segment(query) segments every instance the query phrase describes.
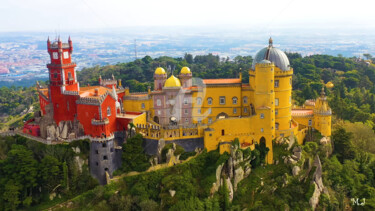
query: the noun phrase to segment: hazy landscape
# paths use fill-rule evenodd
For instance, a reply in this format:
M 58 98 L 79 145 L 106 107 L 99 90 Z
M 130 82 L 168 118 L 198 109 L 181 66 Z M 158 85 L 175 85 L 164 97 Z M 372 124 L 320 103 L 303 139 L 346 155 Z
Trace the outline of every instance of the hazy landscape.
M 257 50 L 267 45 L 269 36 L 273 37 L 275 46 L 287 52 L 297 52 L 304 56 L 317 54 L 338 55 L 346 57 L 363 57 L 363 53 L 370 53 L 375 51 L 375 31 L 360 25 L 357 29 L 351 29 L 315 27 L 282 27 L 274 33 L 269 32 L 266 27 L 223 27 L 179 27 L 129 27 L 106 30 L 93 30 L 85 32 L 60 33 L 36 32 L 26 32 L 22 33 L 16 32 L 0 33 L 0 86 L 31 86 L 38 80 L 46 81 L 48 76 L 46 65 L 49 59 L 46 49 L 46 41 L 48 37 L 54 41 L 59 35 L 64 42 L 70 35 L 74 45 L 74 60 L 77 64 L 78 70 L 87 67 L 133 61 L 137 58 L 142 58 L 147 55 L 156 58 L 161 56 L 182 57 L 187 53 L 194 55 L 204 55 L 210 53 L 224 58 L 228 57 L 232 59 L 239 55 L 245 56 L 249 55 L 254 56 Z

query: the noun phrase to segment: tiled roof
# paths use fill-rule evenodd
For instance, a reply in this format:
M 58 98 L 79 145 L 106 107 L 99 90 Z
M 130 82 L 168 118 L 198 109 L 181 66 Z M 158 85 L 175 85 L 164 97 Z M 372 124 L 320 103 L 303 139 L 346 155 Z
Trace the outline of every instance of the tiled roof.
M 237 78 L 231 78 L 227 79 L 203 79 L 203 83 L 206 84 L 228 84 L 241 83 L 241 79 Z
M 80 97 L 98 97 L 105 94 L 107 91 L 111 91 L 111 89 L 105 87 L 99 86 L 90 86 L 88 87 L 81 87 L 80 90 L 79 95 L 80 93 Z M 95 96 L 95 89 L 98 89 L 98 96 Z
M 309 116 L 314 114 L 313 110 L 307 109 L 293 109 L 292 112 L 292 116 Z

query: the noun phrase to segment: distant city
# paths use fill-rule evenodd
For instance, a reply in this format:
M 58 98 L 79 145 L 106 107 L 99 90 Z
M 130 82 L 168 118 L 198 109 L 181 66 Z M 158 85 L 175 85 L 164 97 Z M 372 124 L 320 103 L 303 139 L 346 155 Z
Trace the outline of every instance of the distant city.
M 176 28 L 163 30 L 131 28 L 127 30 L 114 30 L 110 32 L 64 33 L 57 33 L 51 34 L 42 32 L 8 33 L 0 33 L 0 86 L 32 86 L 36 80 L 46 81 L 48 78 L 46 65 L 50 59 L 47 51 L 46 42 L 48 35 L 53 42 L 59 35 L 63 41 L 67 41 L 69 34 L 74 44 L 73 59 L 77 64 L 77 70 L 98 65 L 113 64 L 132 61 L 136 58 L 142 58 L 147 55 L 154 58 L 162 56 L 183 57 L 186 52 L 195 55 L 202 55 L 210 53 L 232 59 L 237 56 L 255 55 L 257 49 L 267 45 L 269 36 L 272 36 L 276 47 L 281 46 L 281 50 L 288 52 L 297 52 L 303 55 L 321 54 L 340 55 L 347 57 L 360 57 L 365 53 L 375 53 L 375 32 L 370 33 L 365 30 L 357 32 L 345 31 L 306 29 L 302 30 L 294 29 L 281 29 L 276 33 L 267 33 L 261 30 L 241 29 L 194 29 L 174 27 Z

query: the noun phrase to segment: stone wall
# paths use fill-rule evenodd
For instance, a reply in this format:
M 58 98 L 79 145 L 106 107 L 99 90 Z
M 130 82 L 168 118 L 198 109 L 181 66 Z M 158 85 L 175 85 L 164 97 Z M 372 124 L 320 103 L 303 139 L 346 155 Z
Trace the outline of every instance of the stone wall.
M 121 157 L 122 149 L 119 148 L 115 149 L 115 139 L 104 142 L 96 142 L 92 141 L 90 144 L 90 157 L 89 161 L 90 165 L 90 171 L 91 175 L 97 179 L 101 185 L 107 184 L 106 177 L 106 171 L 110 176 L 117 169 L 121 166 Z
M 174 143 L 183 147 L 186 152 L 190 152 L 196 150 L 194 149 L 199 148 L 204 149 L 204 143 L 203 138 L 191 138 L 189 139 L 179 139 L 171 141 L 165 141 L 165 144 Z M 158 144 L 158 140 L 152 139 L 143 139 L 143 146 L 146 154 L 153 155 L 157 154 Z

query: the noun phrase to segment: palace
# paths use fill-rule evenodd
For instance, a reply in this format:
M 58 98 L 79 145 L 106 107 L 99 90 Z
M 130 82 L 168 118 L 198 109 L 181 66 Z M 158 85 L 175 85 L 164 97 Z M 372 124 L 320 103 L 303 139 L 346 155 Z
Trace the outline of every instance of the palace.
M 301 145 L 309 127 L 319 130 L 323 136 L 331 136 L 331 112 L 323 90 L 318 100 L 308 100 L 302 108 L 292 109 L 292 80 L 293 70 L 285 53 L 274 47 L 270 38 L 268 47 L 261 49 L 256 55 L 249 73 L 249 83 L 242 84 L 242 74 L 237 78 L 215 79 L 195 79 L 193 84 L 192 77 L 192 71 L 187 67 L 182 68 L 178 77 L 172 75 L 168 78 L 165 70 L 160 67 L 155 70 L 154 77 L 154 90 L 146 93 L 131 93 L 124 96 L 124 111 L 141 112 L 147 113 L 147 125 L 137 125 L 138 132 L 144 135 L 146 142 L 163 138 L 167 141 L 175 142 L 189 149 L 192 142 L 199 146 L 199 139 L 203 141 L 204 147 L 208 150 L 216 150 L 219 146 L 221 152 L 229 151 L 231 142 L 236 138 L 240 139 L 241 146 L 254 148 L 256 143 L 264 143 L 270 150 L 267 156 L 267 163 L 273 163 L 272 141 L 282 137 L 296 138 Z
M 154 71 L 154 89 L 143 93 L 131 93 L 128 87 L 123 88 L 120 80 L 99 78 L 99 86 L 80 87 L 76 77 L 75 64 L 71 60 L 73 46 L 70 37 L 67 43 L 62 43 L 60 38 L 55 42 L 46 41 L 51 61 L 47 66 L 49 70 L 49 82 L 48 87 L 37 86 L 40 102 L 41 114 L 36 116 L 34 121 L 27 122 L 24 127 L 24 133 L 40 136 L 51 142 L 71 141 L 81 137 L 90 139 L 90 171 L 102 184 L 121 164 L 121 146 L 127 136 L 129 123 L 133 123 L 137 132 L 143 134 L 145 151 L 150 154 L 155 154 L 160 140 L 181 145 L 187 152 L 198 148 L 205 148 L 209 151 L 219 149 L 221 153 L 229 150 L 234 139 L 238 138 L 242 147 L 254 149 L 256 143 L 263 144 L 270 149 L 265 160 L 271 165 L 273 161 L 273 141 L 284 137 L 296 140 L 302 144 L 309 128 L 314 128 L 324 136 L 331 136 L 331 112 L 323 89 L 320 97 L 315 100 L 307 100 L 304 106 L 300 108 L 292 107 L 292 82 L 293 70 L 285 53 L 274 47 L 272 39 L 269 40 L 269 45 L 258 52 L 249 71 L 249 83 L 242 83 L 242 74 L 237 78 L 215 79 L 205 79 L 193 78 L 193 71 L 184 66 L 178 76 L 168 75 L 161 66 Z

